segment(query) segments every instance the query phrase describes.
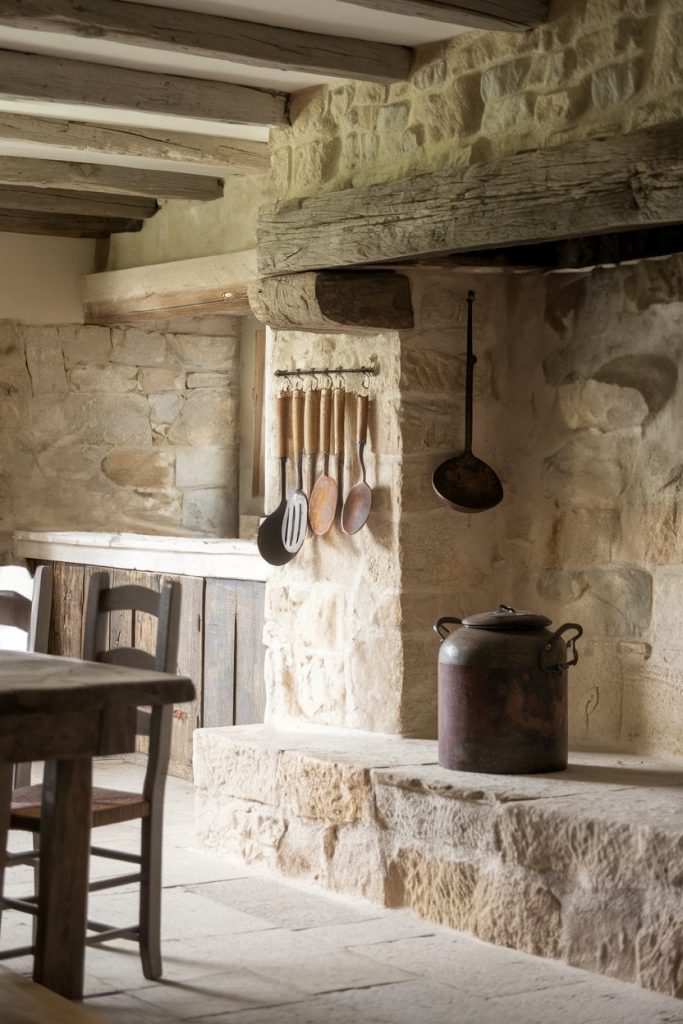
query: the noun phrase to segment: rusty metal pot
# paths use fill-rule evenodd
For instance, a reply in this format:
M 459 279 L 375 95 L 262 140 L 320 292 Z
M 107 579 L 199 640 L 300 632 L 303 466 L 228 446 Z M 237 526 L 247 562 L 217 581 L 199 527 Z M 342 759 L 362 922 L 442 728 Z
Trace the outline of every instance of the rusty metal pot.
M 433 627 L 442 640 L 438 669 L 438 719 L 439 763 L 449 769 L 497 774 L 523 774 L 558 771 L 567 767 L 567 669 L 579 661 L 575 643 L 583 631 L 579 624 L 566 623 L 554 632 L 549 631 L 551 620 L 546 617 L 501 605 L 499 611 L 474 615 L 464 619 L 440 618 Z M 450 634 L 449 625 L 463 626 Z M 563 635 L 569 631 L 573 633 L 566 640 Z

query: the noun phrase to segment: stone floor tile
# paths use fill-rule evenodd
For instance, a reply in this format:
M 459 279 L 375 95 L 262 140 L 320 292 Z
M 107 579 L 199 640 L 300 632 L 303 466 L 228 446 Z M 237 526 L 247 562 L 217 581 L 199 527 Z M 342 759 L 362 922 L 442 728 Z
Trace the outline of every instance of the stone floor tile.
M 386 911 L 380 916 L 357 922 L 334 924 L 304 929 L 301 933 L 317 942 L 334 949 L 358 947 L 358 951 L 366 956 L 366 950 L 362 947 L 386 943 L 393 943 L 397 940 L 432 935 L 439 930 L 439 926 L 412 916 L 402 915 L 400 911 Z M 368 950 L 368 955 L 372 956 L 372 952 Z
M 305 998 L 305 993 L 284 981 L 258 976 L 247 970 L 241 969 L 210 974 L 182 982 L 164 982 L 136 991 L 135 995 L 137 999 L 148 1004 L 156 1010 L 165 1010 L 180 1020 L 213 1016 L 239 1010 L 270 1006 L 279 1006 Z
M 290 983 L 309 995 L 341 989 L 381 985 L 413 978 L 409 966 L 404 970 L 398 967 L 381 963 L 357 953 L 331 949 L 307 938 L 305 933 L 278 929 L 237 936 L 233 948 L 227 953 L 234 968 L 242 967 L 267 978 Z M 211 955 L 212 940 L 208 939 L 187 940 L 187 945 L 196 954 Z
M 491 1021 L 502 1018 L 511 1024 L 546 1024 L 550 1021 L 560 1021 L 567 1024 L 683 1024 L 683 1003 L 679 1000 L 648 992 L 637 986 L 600 977 L 583 974 L 584 981 L 576 985 L 514 994 L 492 999 L 488 1003 Z
M 158 1009 L 128 993 L 115 993 L 117 994 L 98 996 L 94 998 L 85 998 L 84 1006 L 109 1024 L 178 1024 L 179 1018 L 169 1012 L 168 1008 Z
M 356 947 L 357 952 L 385 963 L 400 967 L 410 964 L 413 971 L 420 976 L 433 979 L 476 997 L 487 998 L 521 992 L 582 983 L 586 976 L 584 972 L 564 964 L 496 946 L 444 929 L 439 934 L 419 937 L 402 937 L 398 934 L 395 940 Z
M 346 897 L 336 897 L 330 894 L 314 892 L 307 888 L 260 876 L 189 887 L 191 891 L 201 894 L 204 898 L 219 902 L 270 921 L 274 926 L 296 930 L 330 924 L 357 922 L 378 916 L 378 909 Z

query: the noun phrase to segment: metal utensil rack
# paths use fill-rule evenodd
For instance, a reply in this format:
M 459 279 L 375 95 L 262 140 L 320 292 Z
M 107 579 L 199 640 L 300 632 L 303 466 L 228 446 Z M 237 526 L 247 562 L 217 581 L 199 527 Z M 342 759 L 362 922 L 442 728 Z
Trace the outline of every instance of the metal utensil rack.
M 274 375 L 280 378 L 284 378 L 291 382 L 294 378 L 315 377 L 327 377 L 331 379 L 334 376 L 343 376 L 351 374 L 361 374 L 368 379 L 379 374 L 379 366 L 375 365 L 356 367 L 349 368 L 349 367 L 305 368 L 295 368 L 288 370 L 280 369 L 274 370 Z

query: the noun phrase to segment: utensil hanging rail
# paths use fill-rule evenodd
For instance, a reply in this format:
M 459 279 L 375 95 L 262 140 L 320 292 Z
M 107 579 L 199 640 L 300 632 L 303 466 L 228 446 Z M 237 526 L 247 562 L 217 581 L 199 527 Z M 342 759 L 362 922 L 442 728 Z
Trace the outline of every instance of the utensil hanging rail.
M 362 374 L 366 376 L 373 376 L 379 373 L 379 366 L 365 366 L 350 368 L 336 367 L 303 369 L 295 368 L 288 370 L 279 369 L 274 371 L 274 375 L 278 377 L 313 376 L 323 376 L 333 374 Z

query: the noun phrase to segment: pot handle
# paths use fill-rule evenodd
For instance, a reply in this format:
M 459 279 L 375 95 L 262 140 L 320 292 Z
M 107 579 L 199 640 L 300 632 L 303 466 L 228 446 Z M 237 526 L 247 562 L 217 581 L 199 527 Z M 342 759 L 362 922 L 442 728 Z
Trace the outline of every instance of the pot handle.
M 576 642 L 583 633 L 583 629 L 578 623 L 566 623 L 559 628 L 555 632 L 544 645 L 541 651 L 540 658 L 540 666 L 545 672 L 553 674 L 558 674 L 566 668 L 570 667 L 578 663 L 578 652 L 575 647 Z M 575 630 L 575 634 L 565 641 L 565 645 L 572 655 L 571 659 L 563 664 L 549 664 L 548 655 L 557 639 L 567 630 Z
M 450 634 L 450 630 L 445 629 L 445 624 L 462 625 L 462 620 L 458 618 L 448 617 L 442 617 L 437 620 L 433 627 L 433 631 L 439 635 L 441 642 L 447 638 Z

